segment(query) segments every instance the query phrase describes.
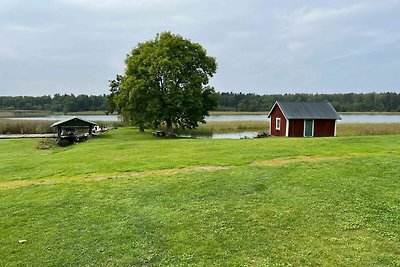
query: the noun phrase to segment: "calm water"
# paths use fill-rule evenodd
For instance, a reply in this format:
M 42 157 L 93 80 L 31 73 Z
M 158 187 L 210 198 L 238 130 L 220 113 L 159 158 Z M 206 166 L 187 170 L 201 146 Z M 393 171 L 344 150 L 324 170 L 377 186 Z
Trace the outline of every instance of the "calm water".
M 385 122 L 400 123 L 400 115 L 341 115 L 342 120 L 337 123 L 378 123 Z M 212 115 L 208 117 L 207 116 L 206 121 L 264 121 L 268 120 L 267 115 Z M 238 139 L 253 138 L 257 136 L 257 132 L 242 132 L 238 133 L 218 133 L 212 135 L 211 139 Z M 90 121 L 106 121 L 110 122 L 119 120 L 117 115 L 83 115 L 77 117 Z M 36 117 L 16 118 L 12 119 L 25 120 L 44 120 L 59 121 L 71 118 L 71 116 L 50 116 L 46 117 Z M 205 136 L 203 137 L 199 136 L 195 138 L 210 138 L 210 136 Z
M 209 138 L 214 139 L 242 139 L 253 138 L 257 136 L 258 134 L 258 132 L 241 132 L 237 133 L 216 133 L 211 135 L 213 136 L 193 136 L 193 137 L 189 135 L 178 135 L 181 137 L 189 138 L 204 139 L 202 138 L 207 139 Z
M 400 115 L 341 115 L 342 119 L 341 121 L 338 121 L 338 123 L 378 123 L 385 122 L 400 123 Z M 206 121 L 264 121 L 268 120 L 267 115 L 212 115 L 208 117 L 207 116 Z M 118 115 L 83 115 L 81 116 L 77 116 L 83 119 L 91 121 L 118 121 Z M 72 117 L 70 116 L 50 116 L 46 117 L 31 117 L 15 118 L 13 119 L 28 120 L 47 120 L 58 121 L 67 119 Z

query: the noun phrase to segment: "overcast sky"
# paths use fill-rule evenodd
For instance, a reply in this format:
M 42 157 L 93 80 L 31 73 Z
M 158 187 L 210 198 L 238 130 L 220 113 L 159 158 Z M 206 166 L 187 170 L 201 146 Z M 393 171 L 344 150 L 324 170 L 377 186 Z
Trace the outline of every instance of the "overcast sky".
M 169 31 L 199 43 L 205 48 L 210 56 L 217 57 L 218 71 L 211 81 L 217 91 L 249 92 L 263 94 L 307 92 L 312 93 L 369 92 L 400 92 L 400 0 L 369 0 L 365 1 L 347 0 L 249 0 L 243 1 L 225 0 L 10 0 L 0 0 L 0 95 L 40 95 L 60 93 L 89 94 L 108 94 L 108 81 L 124 71 L 124 58 L 140 42 L 152 39 L 158 32 Z

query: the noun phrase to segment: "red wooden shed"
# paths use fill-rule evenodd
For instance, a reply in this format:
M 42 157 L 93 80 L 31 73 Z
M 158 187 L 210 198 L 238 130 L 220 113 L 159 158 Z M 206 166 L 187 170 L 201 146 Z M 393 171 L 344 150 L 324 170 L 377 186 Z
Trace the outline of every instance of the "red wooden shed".
M 276 101 L 268 115 L 270 119 L 270 135 L 275 136 L 298 137 L 317 137 L 336 136 L 336 121 L 342 119 L 334 108 L 328 101 L 320 102 L 284 102 Z

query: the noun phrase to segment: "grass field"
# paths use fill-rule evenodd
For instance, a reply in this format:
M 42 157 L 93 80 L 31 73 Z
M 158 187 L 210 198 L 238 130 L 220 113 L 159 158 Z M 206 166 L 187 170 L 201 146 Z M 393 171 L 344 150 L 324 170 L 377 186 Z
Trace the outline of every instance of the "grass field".
M 274 266 L 400 266 L 400 135 L 326 138 L 276 138 L 235 140 L 169 139 L 157 138 L 148 133 L 141 134 L 136 129 L 121 128 L 109 132 L 96 139 L 66 148 L 39 150 L 35 148 L 39 140 L 32 139 L 12 140 L 0 140 L 0 266 Z

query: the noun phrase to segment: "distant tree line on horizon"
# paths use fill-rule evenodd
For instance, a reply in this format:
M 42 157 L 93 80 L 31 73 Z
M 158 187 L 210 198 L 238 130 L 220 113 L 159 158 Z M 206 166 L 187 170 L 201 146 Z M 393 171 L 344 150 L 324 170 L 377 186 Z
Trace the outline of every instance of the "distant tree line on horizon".
M 70 112 L 99 111 L 107 111 L 108 100 L 107 95 L 90 95 L 81 94 L 77 96 L 73 94 L 56 94 L 53 96 L 47 95 L 38 97 L 32 96 L 0 96 L 0 110 L 42 110 L 46 111 L 67 113 Z
M 248 94 L 241 93 L 224 92 L 218 93 L 219 97 L 217 111 L 268 111 L 276 101 L 308 101 L 312 102 L 328 100 L 339 112 L 400 112 L 400 93 L 389 92 L 385 93 L 357 93 L 335 94 L 284 94 L 262 95 L 247 93 Z M 0 96 L 0 110 L 38 110 L 67 113 L 72 112 L 99 111 L 107 112 L 108 100 L 108 95 L 85 95 L 83 94 L 76 96 L 72 94 L 56 94 L 53 96 L 48 95 L 36 97 L 32 96 Z
M 299 102 L 318 102 L 327 100 L 334 106 L 337 111 L 342 112 L 400 112 L 400 93 L 389 92 L 385 93 L 356 93 L 334 94 L 305 94 L 301 93 L 293 94 L 282 94 L 264 95 L 236 93 L 229 92 L 231 93 L 220 93 L 218 109 L 220 111 L 269 111 L 274 103 L 276 101 Z

